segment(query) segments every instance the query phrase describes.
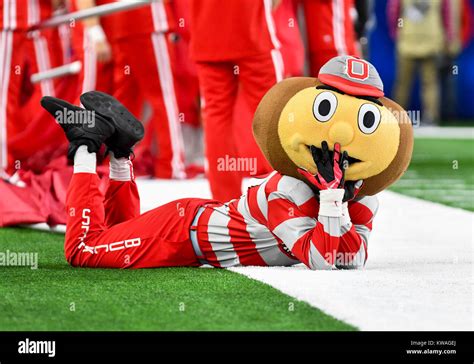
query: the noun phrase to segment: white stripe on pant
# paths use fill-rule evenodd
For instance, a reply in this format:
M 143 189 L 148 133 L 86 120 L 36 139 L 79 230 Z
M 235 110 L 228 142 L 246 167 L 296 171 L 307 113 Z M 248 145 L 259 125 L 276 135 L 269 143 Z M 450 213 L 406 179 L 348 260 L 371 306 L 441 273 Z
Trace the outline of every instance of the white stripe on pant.
M 345 42 L 345 26 L 344 21 L 345 23 L 344 16 L 344 5 L 343 1 L 339 0 L 333 0 L 332 2 L 333 20 L 332 18 L 333 24 L 333 29 L 334 33 L 333 35 L 335 47 L 339 55 L 343 55 L 347 54 L 347 48 Z
M 178 110 L 173 81 L 173 78 L 165 33 L 152 33 L 151 37 L 153 45 L 162 95 L 164 101 L 170 133 L 172 153 L 172 173 L 174 178 L 186 178 L 183 160 L 184 151 L 181 127 L 178 116 Z
M 97 58 L 93 42 L 89 38 L 85 30 L 84 31 L 83 47 L 84 57 L 83 80 L 82 89 L 82 93 L 95 90 L 96 86 L 97 66 Z
M 13 43 L 13 32 L 7 31 L 2 31 L 0 43 L 0 55 L 1 59 L 0 66 L 0 130 L 0 175 L 6 175 L 6 169 L 8 164 L 7 143 L 7 118 L 8 96 L 8 88 L 10 81 L 10 77 Z
M 34 44 L 36 60 L 39 73 L 47 70 L 51 69 L 49 50 L 45 38 L 38 32 L 34 32 L 32 35 Z M 51 79 L 47 80 L 43 80 L 40 84 L 43 97 L 44 96 L 55 96 L 55 93 L 53 81 Z
M 279 49 L 281 45 L 279 41 L 276 33 L 274 21 L 272 13 L 272 4 L 271 0 L 263 0 L 264 6 L 265 15 L 265 19 L 267 24 L 267 28 L 274 48 L 271 52 L 271 55 L 275 70 L 276 82 L 280 82 L 283 78 L 284 74 L 284 65 L 281 53 Z
M 0 44 L 0 119 L 0 160 L 1 164 L 0 173 L 2 176 L 6 176 L 6 169 L 8 164 L 7 143 L 7 118 L 8 96 L 10 76 L 13 40 L 13 32 L 9 31 L 1 31 Z

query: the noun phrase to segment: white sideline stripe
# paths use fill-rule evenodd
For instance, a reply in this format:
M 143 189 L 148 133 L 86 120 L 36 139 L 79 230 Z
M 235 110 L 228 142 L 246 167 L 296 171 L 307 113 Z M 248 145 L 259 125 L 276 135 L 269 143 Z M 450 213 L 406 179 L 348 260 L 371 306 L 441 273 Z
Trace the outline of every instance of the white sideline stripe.
M 451 139 L 474 139 L 474 127 L 445 127 L 429 126 L 424 127 L 414 128 L 414 134 L 415 138 L 428 138 Z
M 231 270 L 268 284 L 291 296 L 308 303 L 339 319 L 349 323 L 363 330 L 473 330 L 473 324 L 473 233 L 474 213 L 385 191 L 379 194 L 380 208 L 374 222 L 374 228 L 369 243 L 369 256 L 365 270 L 325 271 L 310 271 L 302 265 L 294 267 L 238 267 Z
M 62 225 L 50 226 L 48 224 L 44 223 L 38 223 L 36 224 L 22 224 L 18 226 L 20 227 L 29 228 L 31 229 L 56 233 L 60 233 L 64 234 L 66 231 L 66 225 Z
M 470 188 L 466 189 L 459 190 L 455 189 L 451 190 L 447 190 L 444 188 L 425 188 L 427 189 L 414 188 L 404 187 L 404 191 L 408 191 L 407 192 L 420 194 L 431 195 L 442 194 L 449 198 L 450 198 L 456 195 L 474 197 L 474 194 L 473 190 L 469 189 Z M 439 196 L 439 198 L 443 198 L 445 196 Z
M 301 265 L 293 267 L 240 267 L 230 269 L 268 284 L 295 298 L 306 302 L 337 318 L 349 323 L 363 330 L 472 330 L 473 316 L 473 234 L 474 213 L 385 191 L 378 195 L 380 208 L 374 222 L 374 229 L 369 240 L 369 256 L 365 270 L 327 271 L 312 271 Z M 137 179 L 142 205 L 142 212 L 179 198 L 190 197 L 210 198 L 210 192 L 207 180 L 201 179 L 178 181 Z
M 177 199 L 189 197 L 211 198 L 210 188 L 207 179 L 182 180 L 155 179 L 153 180 L 138 177 L 136 180 L 139 191 L 141 206 L 141 214 L 159 206 Z M 35 224 L 26 224 L 21 226 L 34 229 L 55 232 L 60 232 L 64 233 L 66 229 L 65 225 L 59 225 L 51 227 L 45 223 L 39 223 Z

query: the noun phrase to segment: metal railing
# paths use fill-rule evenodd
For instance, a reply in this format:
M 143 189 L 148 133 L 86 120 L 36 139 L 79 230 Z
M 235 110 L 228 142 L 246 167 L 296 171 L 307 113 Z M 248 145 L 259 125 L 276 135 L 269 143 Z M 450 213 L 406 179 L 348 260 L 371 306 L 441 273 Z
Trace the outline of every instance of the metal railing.
M 118 12 L 142 7 L 161 0 L 122 0 L 114 3 L 110 3 L 70 13 L 56 15 L 49 19 L 30 28 L 30 31 L 35 31 L 43 29 L 55 27 L 75 21 L 97 16 L 100 17 Z M 46 80 L 79 73 L 82 67 L 81 61 L 78 61 L 67 64 L 31 75 L 31 83 L 37 83 Z
M 116 12 L 134 9 L 147 5 L 158 0 L 124 0 L 122 1 L 118 1 L 114 3 L 110 3 L 70 13 L 54 16 L 47 20 L 32 27 L 31 30 L 33 30 L 56 27 L 62 24 L 68 23 L 72 21 L 85 19 L 91 17 L 108 15 Z

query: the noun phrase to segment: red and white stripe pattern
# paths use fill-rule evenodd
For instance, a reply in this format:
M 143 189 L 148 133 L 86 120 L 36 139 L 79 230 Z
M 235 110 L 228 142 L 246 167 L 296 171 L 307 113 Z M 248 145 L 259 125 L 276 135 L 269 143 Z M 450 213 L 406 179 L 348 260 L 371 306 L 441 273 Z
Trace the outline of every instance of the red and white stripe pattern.
M 97 77 L 97 55 L 95 49 L 94 43 L 87 32 L 87 31 L 84 27 L 83 34 L 83 49 L 84 53 L 83 78 L 81 94 L 82 93 L 88 92 L 96 89 Z
M 14 30 L 27 31 L 30 26 L 38 23 L 45 19 L 51 17 L 52 9 L 52 4 L 51 0 L 0 0 L 0 29 L 5 30 Z
M 9 86 L 11 71 L 11 67 L 13 44 L 13 32 L 9 31 L 1 31 L 0 34 L 0 164 L 0 174 L 2 177 L 6 176 L 5 172 L 8 163 L 7 146 L 7 117 L 8 95 Z
M 40 21 L 40 13 L 41 13 L 40 9 L 39 0 L 28 0 L 27 7 L 28 5 L 28 11 L 27 15 L 28 23 L 29 28 L 30 26 L 38 24 Z
M 32 35 L 34 45 L 37 67 L 39 72 L 44 72 L 51 69 L 51 64 L 49 51 L 47 41 L 40 33 L 39 31 L 35 31 Z M 43 96 L 55 96 L 54 84 L 52 79 L 48 79 L 46 80 L 42 80 L 40 84 L 41 90 Z
M 16 0 L 10 1 L 12 0 L 2 0 L 2 3 L 3 11 L 1 15 L 2 17 L 1 29 L 4 30 L 15 30 L 17 27 L 17 4 Z
M 186 178 L 184 159 L 184 145 L 175 90 L 171 65 L 166 36 L 169 27 L 165 8 L 162 1 L 151 3 L 152 16 L 155 30 L 151 36 L 157 67 L 161 90 L 166 111 L 170 136 L 172 152 L 172 156 L 171 165 L 173 178 L 181 179 Z
M 334 46 L 338 53 L 338 55 L 346 55 L 347 51 L 345 29 L 345 6 L 344 0 L 332 0 L 332 18 Z
M 319 204 L 317 199 L 310 187 L 300 180 L 273 172 L 260 185 L 251 187 L 243 197 L 224 204 L 209 204 L 201 208 L 196 228 L 199 247 L 206 262 L 217 267 L 245 266 L 249 265 L 264 266 L 287 266 L 302 262 L 311 269 L 330 269 L 334 267 L 359 268 L 363 266 L 367 258 L 367 244 L 372 225 L 372 221 L 378 205 L 376 197 L 367 196 L 349 204 L 349 214 L 354 222 L 338 217 L 318 216 Z
M 30 34 L 33 41 L 37 67 L 39 72 L 43 72 L 51 69 L 51 64 L 48 46 L 46 39 L 42 35 L 40 31 L 34 31 Z M 28 28 L 41 22 L 41 15 L 40 0 L 28 0 Z M 50 79 L 41 81 L 40 85 L 43 96 L 55 96 L 55 93 L 53 81 Z
M 150 6 L 151 8 L 152 17 L 154 26 L 154 31 L 157 32 L 166 32 L 169 30 L 169 26 L 166 11 L 166 9 L 162 1 L 158 1 L 160 2 L 152 2 Z
M 284 72 L 284 65 L 282 56 L 280 50 L 281 45 L 277 37 L 275 25 L 272 13 L 272 0 L 263 0 L 264 3 L 265 19 L 272 44 L 274 49 L 271 50 L 271 55 L 274 66 L 275 71 L 276 83 L 280 82 L 283 78 Z
M 6 177 L 7 175 L 5 171 L 8 163 L 7 144 L 7 117 L 8 95 L 11 71 L 12 64 L 13 40 L 14 35 L 13 30 L 17 29 L 18 4 L 16 0 L 2 0 L 0 4 L 2 8 L 0 23 L 0 28 L 1 32 L 0 37 L 0 177 Z
M 186 177 L 184 163 L 184 146 L 181 125 L 179 119 L 179 115 L 173 78 L 165 33 L 153 33 L 151 37 L 154 49 L 162 95 L 166 111 L 171 140 L 172 154 L 172 158 L 171 162 L 172 168 L 173 178 L 181 179 Z

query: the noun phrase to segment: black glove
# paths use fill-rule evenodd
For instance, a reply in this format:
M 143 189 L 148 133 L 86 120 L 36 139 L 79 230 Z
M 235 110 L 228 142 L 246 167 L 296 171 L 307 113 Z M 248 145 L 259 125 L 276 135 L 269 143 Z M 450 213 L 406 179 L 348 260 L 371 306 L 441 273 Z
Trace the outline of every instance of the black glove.
M 334 172 L 335 170 L 334 165 L 339 158 L 338 166 L 342 173 L 340 181 L 335 188 L 344 188 L 345 190 L 343 202 L 349 201 L 355 198 L 362 185 L 362 180 L 356 181 L 345 181 L 344 173 L 349 164 L 348 163 L 348 155 L 347 151 L 342 152 L 340 158 L 334 155 L 332 157 L 329 150 L 327 141 L 323 141 L 320 149 L 313 146 L 310 147 L 311 153 L 318 170 L 318 174 L 312 178 L 312 176 L 307 176 L 308 172 L 299 170 L 304 175 L 319 189 L 321 189 L 320 183 L 313 182 L 313 178 L 320 182 L 319 174 L 325 181 L 332 181 L 335 179 Z M 335 146 L 335 150 L 339 153 L 339 146 Z
M 335 180 L 336 177 L 340 182 L 334 188 L 343 188 L 344 182 L 344 172 L 345 160 L 347 160 L 348 155 L 345 151 L 340 155 L 340 146 L 335 144 L 333 154 L 329 150 L 327 141 L 323 141 L 320 149 L 313 146 L 310 147 L 310 150 L 318 171 L 318 175 L 320 175 L 325 181 L 329 182 Z M 342 176 L 335 176 L 335 170 L 339 170 L 342 171 Z M 334 168 L 336 163 L 339 165 L 339 168 Z

